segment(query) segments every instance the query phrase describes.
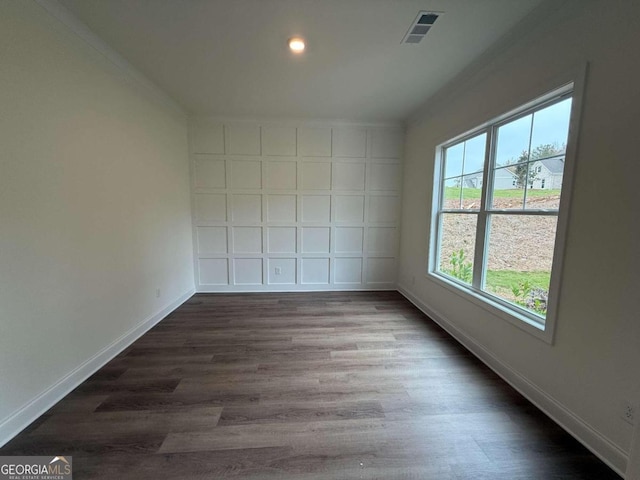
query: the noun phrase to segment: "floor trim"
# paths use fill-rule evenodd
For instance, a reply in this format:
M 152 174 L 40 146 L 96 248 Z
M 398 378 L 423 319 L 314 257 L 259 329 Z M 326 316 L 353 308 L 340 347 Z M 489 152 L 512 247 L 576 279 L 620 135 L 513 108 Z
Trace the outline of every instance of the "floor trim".
M 387 284 L 368 286 L 361 286 L 353 287 L 330 284 L 325 286 L 313 285 L 284 286 L 268 289 L 274 285 L 266 285 L 265 288 L 261 287 L 239 286 L 225 286 L 222 288 L 210 288 L 210 286 L 198 286 L 195 291 L 198 293 L 232 294 L 243 293 L 321 293 L 327 293 L 340 292 L 344 293 L 353 292 L 390 291 L 396 292 L 397 288 L 395 284 Z
M 141 322 L 116 340 L 60 379 L 25 405 L 12 414 L 0 423 L 0 448 L 4 445 L 89 377 L 135 341 L 196 293 L 194 289 L 190 289 L 160 311 Z
M 508 383 L 605 463 L 618 474 L 625 478 L 625 471 L 628 459 L 626 453 L 585 421 L 576 415 L 559 402 L 502 361 L 474 339 L 468 336 L 453 324 L 447 320 L 445 316 L 429 307 L 407 288 L 399 284 L 397 290 L 408 300 L 445 330 L 454 338 Z

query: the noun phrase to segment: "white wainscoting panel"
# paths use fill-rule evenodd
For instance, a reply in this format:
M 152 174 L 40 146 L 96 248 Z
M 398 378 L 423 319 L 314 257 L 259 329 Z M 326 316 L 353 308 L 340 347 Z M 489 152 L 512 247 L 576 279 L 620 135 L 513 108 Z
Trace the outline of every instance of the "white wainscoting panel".
M 297 227 L 268 227 L 268 232 L 267 245 L 268 243 L 267 253 L 274 254 L 293 254 L 297 253 Z
M 195 262 L 197 290 L 201 292 L 384 289 L 395 288 L 401 195 L 403 129 L 397 126 L 362 125 L 338 123 L 230 122 L 207 118 L 195 118 L 190 121 Z
M 225 254 L 228 252 L 227 233 L 227 227 L 217 226 L 208 227 L 206 226 L 196 227 L 196 236 L 197 246 L 196 250 L 198 254 Z
M 190 147 L 192 154 L 204 153 L 213 154 L 225 154 L 224 131 L 224 125 L 211 119 L 202 118 L 197 122 L 190 125 L 189 129 L 189 133 L 191 141 Z
M 306 195 L 302 194 L 302 223 L 329 223 L 331 215 L 331 195 Z
M 297 147 L 296 128 L 288 126 L 266 126 L 262 128 L 262 154 L 268 156 L 296 156 Z
M 205 225 L 210 222 L 226 222 L 227 218 L 227 205 L 226 207 L 227 196 L 223 194 L 200 193 L 195 196 L 195 218 L 199 225 Z
M 194 157 L 194 169 L 196 182 L 195 187 L 199 188 L 226 189 L 226 166 L 224 161 L 212 155 L 208 155 L 196 154 Z
M 310 157 L 332 157 L 332 129 L 329 127 L 298 127 L 297 129 L 298 149 L 299 156 Z

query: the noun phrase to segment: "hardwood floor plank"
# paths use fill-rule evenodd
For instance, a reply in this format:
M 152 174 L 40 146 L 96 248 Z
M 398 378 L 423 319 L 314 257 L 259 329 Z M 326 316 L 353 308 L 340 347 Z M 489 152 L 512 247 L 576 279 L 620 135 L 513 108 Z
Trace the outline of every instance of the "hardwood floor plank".
M 167 410 L 179 408 L 192 407 L 222 406 L 229 405 L 249 405 L 258 403 L 260 399 L 260 394 L 246 394 L 222 392 L 217 393 L 215 392 L 210 393 L 199 391 L 195 393 L 148 394 L 136 395 L 112 395 L 105 399 L 94 411 L 99 412 L 130 411 L 163 409 Z
M 231 353 L 216 355 L 213 356 L 212 362 L 217 364 L 234 363 L 254 364 L 258 362 L 263 363 L 286 362 L 311 361 L 316 362 L 321 362 L 330 360 L 335 352 L 327 350 L 321 351 L 304 351 L 300 352 L 294 351 L 260 352 Z
M 384 429 L 385 425 L 384 419 L 364 419 L 328 420 L 309 422 L 297 422 L 258 424 L 253 423 L 237 425 L 221 426 L 207 432 L 172 433 L 167 436 L 158 453 L 172 453 L 230 449 L 246 447 L 255 448 L 269 446 L 293 446 L 303 442 L 307 442 L 310 436 L 329 436 L 347 432 L 363 432 L 371 434 Z
M 305 403 L 301 404 L 289 403 L 281 405 L 265 405 L 246 407 L 226 407 L 223 411 L 218 425 L 262 424 L 268 423 L 305 422 L 321 420 L 359 419 L 364 418 L 384 418 L 382 405 L 378 402 L 337 402 L 332 404 L 326 403 L 314 406 Z
M 137 454 L 152 454 L 158 451 L 165 439 L 165 434 L 130 433 L 124 434 L 110 433 L 107 437 L 103 435 L 84 436 L 80 442 L 77 436 L 62 436 L 57 434 L 22 436 L 15 440 L 3 450 L 3 455 L 35 455 L 40 456 L 51 455 L 54 451 L 61 455 L 77 456 L 82 455 L 97 456 L 109 454 L 120 454 L 124 453 Z
M 52 416 L 33 432 L 36 434 L 49 434 L 62 435 L 67 438 L 74 438 L 79 439 L 85 437 L 91 438 L 96 435 L 137 433 L 141 432 L 150 433 L 162 433 L 205 430 L 215 427 L 219 420 L 222 411 L 222 407 L 189 407 L 178 412 L 174 409 L 166 410 L 121 411 L 111 412 L 81 413 L 63 413 Z
M 74 458 L 74 474 L 79 478 L 90 478 L 96 480 L 153 480 L 162 478 L 175 479 L 201 479 L 252 478 L 277 478 L 283 472 L 272 464 L 280 459 L 291 455 L 291 447 L 272 447 L 270 448 L 248 448 L 216 451 L 215 454 L 208 452 L 154 455 L 116 454 Z
M 118 381 L 86 381 L 74 390 L 74 393 L 93 394 L 101 394 L 117 392 L 142 393 L 145 392 L 173 392 L 182 379 L 175 377 L 160 380 L 150 379 L 146 379 L 142 381 L 136 379 L 127 381 L 121 377 Z
M 110 362 L 110 365 L 124 368 L 137 367 L 158 366 L 188 364 L 196 364 L 201 363 L 206 364 L 212 362 L 214 355 L 210 354 L 211 355 L 183 355 L 177 356 L 165 355 L 127 356 L 116 358 Z
M 315 387 L 320 385 L 319 379 L 309 376 L 301 377 L 297 375 L 286 375 L 270 376 L 255 374 L 248 374 L 241 377 L 232 375 L 216 375 L 187 378 L 183 379 L 174 392 L 176 394 L 206 392 L 257 394 L 263 393 L 278 392 L 291 389 Z
M 229 374 L 239 375 L 256 372 L 258 368 L 258 364 L 248 365 L 231 365 L 208 363 L 210 364 L 192 364 L 176 366 L 136 367 L 129 368 L 120 378 L 132 382 L 165 377 L 179 379 L 204 375 Z
M 216 346 L 199 347 L 189 346 L 170 347 L 152 346 L 138 346 L 136 342 L 134 347 L 127 353 L 127 357 L 140 356 L 146 357 L 155 356 L 189 356 L 214 355 L 227 353 L 236 354 L 241 354 L 246 351 L 245 347 L 236 345 L 226 346 L 222 345 Z

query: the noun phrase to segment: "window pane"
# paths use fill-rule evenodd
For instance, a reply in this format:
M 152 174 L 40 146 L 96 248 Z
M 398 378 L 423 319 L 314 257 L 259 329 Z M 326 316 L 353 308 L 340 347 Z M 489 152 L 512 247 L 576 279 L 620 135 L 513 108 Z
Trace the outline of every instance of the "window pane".
M 477 214 L 441 214 L 440 254 L 438 270 L 467 284 L 471 284 L 473 275 L 473 261 L 475 245 L 477 218 Z
M 477 173 L 462 177 L 462 208 L 466 210 L 479 210 L 480 206 L 483 180 L 483 175 L 482 171 Z
M 528 187 L 525 209 L 558 209 L 564 172 L 566 143 L 568 133 L 571 103 L 571 99 L 567 99 L 534 113 L 532 143 L 531 160 L 541 160 L 532 162 L 529 172 Z
M 524 205 L 524 186 L 526 181 L 527 169 L 528 163 L 520 164 L 493 170 L 493 186 L 492 209 L 522 209 Z
M 531 160 L 544 158 L 565 153 L 569 126 L 570 114 L 572 100 L 569 98 L 534 113 L 531 149 Z
M 483 171 L 486 146 L 486 133 L 483 133 L 466 141 L 465 144 L 464 164 L 463 173 L 465 174 Z
M 564 167 L 564 157 L 552 157 L 536 162 L 532 162 L 530 167 L 525 206 L 526 209 L 550 209 L 557 210 L 559 207 Z
M 461 185 L 462 177 L 448 179 L 444 181 L 444 192 L 443 209 L 460 209 L 461 207 L 460 201 L 461 197 Z
M 459 144 L 445 149 L 445 178 L 446 178 L 462 175 L 462 167 L 464 151 L 464 142 Z
M 529 144 L 530 140 L 532 115 L 528 115 L 497 128 L 496 160 L 495 165 L 498 167 L 512 164 L 528 160 Z
M 546 316 L 549 286 L 557 224 L 557 216 L 509 215 L 491 215 L 490 220 L 488 252 L 484 290 L 496 296 L 542 316 Z

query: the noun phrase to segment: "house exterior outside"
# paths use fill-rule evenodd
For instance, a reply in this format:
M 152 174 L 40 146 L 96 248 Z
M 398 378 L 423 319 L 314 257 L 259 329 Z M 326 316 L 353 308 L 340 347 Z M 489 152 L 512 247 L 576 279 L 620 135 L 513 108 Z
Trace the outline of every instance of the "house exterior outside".
M 553 157 L 534 162 L 532 167 L 536 173 L 536 176 L 533 183 L 533 189 L 561 189 L 562 185 L 564 166 L 564 156 L 560 157 Z
M 535 173 L 535 177 L 532 184 L 528 185 L 532 189 L 542 189 L 546 190 L 561 189 L 563 177 L 564 165 L 564 155 L 535 161 L 531 163 L 531 168 Z M 518 188 L 518 175 L 517 177 L 515 166 L 511 165 L 494 170 L 494 175 L 493 184 L 495 190 L 506 190 Z M 463 188 L 482 188 L 483 183 L 482 172 L 479 172 L 463 176 L 462 185 Z

